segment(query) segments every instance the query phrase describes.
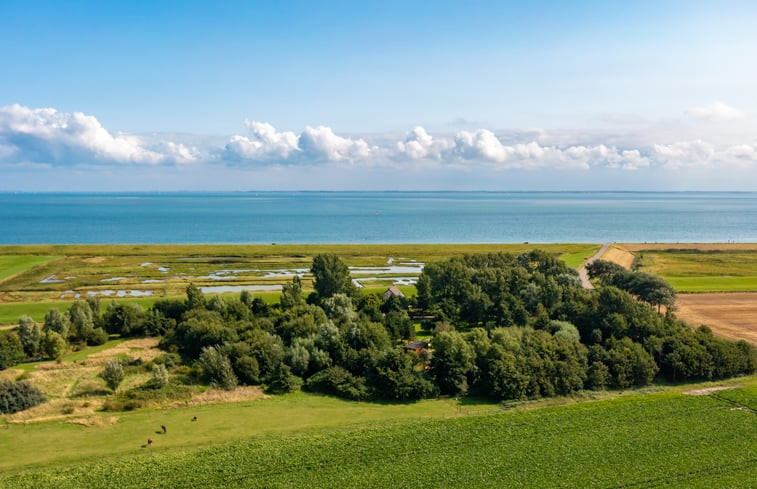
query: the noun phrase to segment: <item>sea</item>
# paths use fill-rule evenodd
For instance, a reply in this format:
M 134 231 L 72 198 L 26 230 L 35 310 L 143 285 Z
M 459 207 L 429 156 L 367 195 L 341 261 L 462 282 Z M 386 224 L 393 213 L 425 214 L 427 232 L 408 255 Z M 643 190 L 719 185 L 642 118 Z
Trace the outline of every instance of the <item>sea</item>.
M 448 192 L 262 192 L 89 193 L 0 193 L 0 244 L 141 243 L 505 243 L 704 242 L 757 242 L 757 192 Z

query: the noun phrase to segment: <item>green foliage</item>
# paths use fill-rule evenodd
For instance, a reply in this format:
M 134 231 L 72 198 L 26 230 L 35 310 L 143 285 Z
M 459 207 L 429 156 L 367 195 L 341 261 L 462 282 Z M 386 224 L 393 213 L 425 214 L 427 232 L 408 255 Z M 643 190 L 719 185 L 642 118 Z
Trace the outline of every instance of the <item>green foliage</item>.
M 238 380 L 234 372 L 229 359 L 227 355 L 212 346 L 207 346 L 202 349 L 199 359 L 203 374 L 211 384 L 227 390 L 232 389 L 238 385 Z
M 367 376 L 368 384 L 372 391 L 374 397 L 395 400 L 409 400 L 429 398 L 435 395 L 435 386 L 424 376 L 415 371 L 413 362 L 409 355 L 398 349 L 376 351 L 373 356 L 371 367 Z
M 457 395 L 464 395 L 468 392 L 469 379 L 472 375 L 475 365 L 475 350 L 458 332 L 443 332 L 434 337 L 432 344 L 434 350 L 430 362 L 430 373 L 434 378 L 442 394 Z
M 40 352 L 42 336 L 39 325 L 30 317 L 26 315 L 24 315 L 19 318 L 19 323 L 17 332 L 25 353 L 27 357 L 32 357 Z
M 165 365 L 163 364 L 154 364 L 152 368 L 151 385 L 159 389 L 169 384 L 169 375 Z
M 310 377 L 306 383 L 305 388 L 311 391 L 334 395 L 348 399 L 360 401 L 368 399 L 368 392 L 364 378 L 355 376 L 345 369 L 338 366 L 333 366 L 319 372 Z
M 206 299 L 203 293 L 197 286 L 191 283 L 187 285 L 185 290 L 187 298 L 185 304 L 186 309 L 190 310 L 195 309 L 200 309 L 205 308 L 206 303 Z
M 26 381 L 13 382 L 9 380 L 0 380 L 0 414 L 10 414 L 28 409 L 37 405 L 45 401 L 45 396 L 35 387 Z
M 336 254 L 330 253 L 314 255 L 311 270 L 314 281 L 314 288 L 320 299 L 325 299 L 339 293 L 343 293 L 349 296 L 354 296 L 357 290 L 351 280 L 349 270 L 347 266 Z
M 285 364 L 281 364 L 271 376 L 267 391 L 276 394 L 282 394 L 294 392 L 300 389 L 303 384 L 303 380 L 299 377 L 293 374 L 289 366 Z
M 0 331 L 0 370 L 3 370 L 13 366 L 19 362 L 24 358 L 24 349 L 21 341 L 15 332 L 4 331 Z
M 113 301 L 109 305 L 105 312 L 103 320 L 106 331 L 111 334 L 118 334 L 124 337 L 137 336 L 144 336 L 148 315 L 138 303 L 126 303 Z
M 58 334 L 64 339 L 68 337 L 69 331 L 69 322 L 67 317 L 63 315 L 56 309 L 50 309 L 44 319 L 43 332 L 52 331 Z
M 290 283 L 283 285 L 280 300 L 280 305 L 283 311 L 299 306 L 304 305 L 305 301 L 302 292 L 302 286 L 300 276 L 295 275 Z
M 60 359 L 66 351 L 68 347 L 68 345 L 61 335 L 55 331 L 51 330 L 47 330 L 42 340 L 42 349 L 46 356 L 51 359 Z
M 124 370 L 121 361 L 114 358 L 109 360 L 105 363 L 104 368 L 100 375 L 106 383 L 109 388 L 115 392 L 117 388 L 124 379 Z

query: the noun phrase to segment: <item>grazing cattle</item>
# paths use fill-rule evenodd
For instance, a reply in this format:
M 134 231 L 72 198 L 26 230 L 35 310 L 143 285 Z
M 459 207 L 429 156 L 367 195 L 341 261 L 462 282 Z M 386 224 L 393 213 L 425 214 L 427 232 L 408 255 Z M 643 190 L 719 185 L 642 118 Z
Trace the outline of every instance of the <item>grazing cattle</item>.
M 197 416 L 194 416 L 191 421 L 197 421 Z
M 166 434 L 167 430 L 165 425 L 161 425 L 161 428 L 163 432 L 163 434 Z
M 147 441 L 147 445 L 150 446 L 153 442 L 154 441 L 150 438 L 148 438 Z

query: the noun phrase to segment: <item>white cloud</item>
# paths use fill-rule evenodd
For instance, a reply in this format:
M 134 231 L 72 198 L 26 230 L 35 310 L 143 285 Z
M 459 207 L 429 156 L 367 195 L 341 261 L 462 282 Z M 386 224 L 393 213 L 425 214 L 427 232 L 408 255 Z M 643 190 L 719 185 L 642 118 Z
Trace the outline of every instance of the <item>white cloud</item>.
M 744 113 L 733 107 L 720 101 L 717 101 L 705 106 L 691 108 L 686 111 L 688 115 L 696 119 L 708 121 L 725 121 L 737 119 L 744 117 Z
M 453 142 L 445 138 L 434 138 L 425 131 L 424 127 L 418 126 L 407 134 L 405 140 L 396 143 L 396 151 L 398 157 L 406 157 L 412 160 L 431 159 L 438 160 L 442 158 L 443 153 L 455 147 Z
M 5 161 L 9 160 L 70 165 L 74 164 L 96 162 L 156 164 L 167 162 L 182 163 L 193 161 L 197 156 L 197 150 L 167 141 L 159 143 L 156 147 L 147 147 L 137 136 L 125 134 L 114 135 L 105 129 L 94 116 L 89 116 L 79 112 L 70 113 L 60 112 L 52 108 L 33 109 L 16 104 L 0 108 L 0 145 L 3 149 L 0 153 L 0 157 Z
M 370 158 L 377 148 L 372 148 L 362 139 L 355 140 L 348 138 L 344 138 L 336 135 L 331 128 L 323 126 L 312 127 L 308 126 L 304 130 L 300 135 L 298 141 L 298 146 L 302 152 L 317 160 L 324 160 L 332 162 L 346 161 L 353 162 Z
M 334 162 L 352 162 L 369 159 L 377 148 L 369 146 L 363 139 L 354 140 L 336 135 L 331 128 L 323 126 L 312 127 L 308 125 L 299 136 L 290 131 L 278 132 L 271 124 L 254 121 L 244 121 L 250 132 L 249 136 L 233 135 L 224 148 L 224 157 L 232 160 L 264 163 L 269 162 L 282 164 L 301 163 L 313 163 L 321 161 Z

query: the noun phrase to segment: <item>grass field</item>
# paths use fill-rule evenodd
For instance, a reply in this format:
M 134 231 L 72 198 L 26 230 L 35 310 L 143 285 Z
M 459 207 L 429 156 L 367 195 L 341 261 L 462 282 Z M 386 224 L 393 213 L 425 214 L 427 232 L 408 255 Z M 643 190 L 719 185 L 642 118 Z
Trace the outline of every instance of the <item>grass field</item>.
M 0 255 L 0 283 L 23 273 L 36 267 L 50 262 L 62 257 L 59 256 L 42 256 L 25 254 L 23 255 Z
M 640 259 L 640 270 L 662 276 L 679 292 L 736 292 L 757 291 L 757 246 L 753 249 L 708 249 L 677 248 L 664 250 L 660 249 L 645 250 L 636 248 L 634 252 Z M 625 246 L 631 250 L 635 247 Z
M 352 403 L 326 397 L 298 394 L 245 403 L 199 406 L 162 411 L 146 411 L 123 415 L 115 424 L 87 427 L 54 423 L 41 423 L 2 430 L 0 486 L 5 488 L 134 487 L 341 487 L 524 487 L 602 487 L 683 487 L 692 488 L 749 487 L 757 478 L 757 443 L 756 439 L 757 378 L 740 379 L 741 387 L 698 396 L 683 394 L 681 387 L 654 393 L 610 396 L 606 399 L 549 407 L 519 406 L 507 411 L 491 411 L 491 405 L 462 405 L 453 400 L 384 405 Z M 148 436 L 155 441 L 151 448 L 140 448 Z M 168 427 L 167 435 L 155 434 L 161 423 Z

